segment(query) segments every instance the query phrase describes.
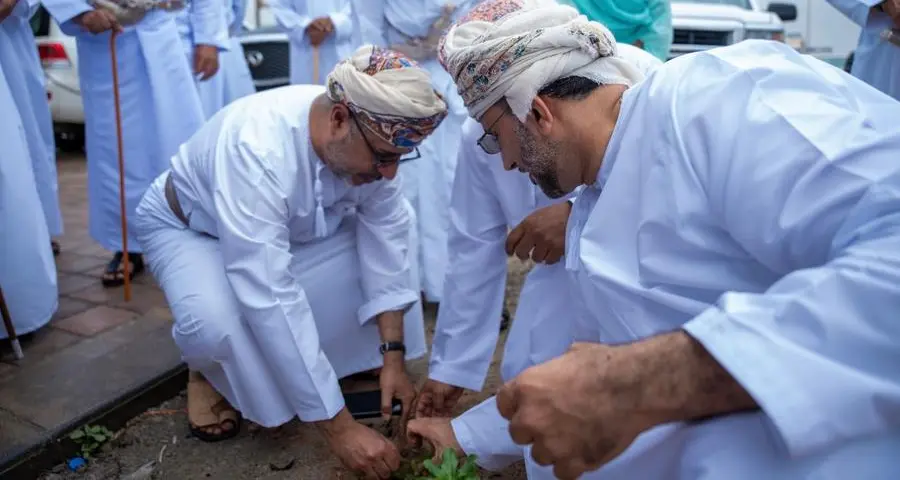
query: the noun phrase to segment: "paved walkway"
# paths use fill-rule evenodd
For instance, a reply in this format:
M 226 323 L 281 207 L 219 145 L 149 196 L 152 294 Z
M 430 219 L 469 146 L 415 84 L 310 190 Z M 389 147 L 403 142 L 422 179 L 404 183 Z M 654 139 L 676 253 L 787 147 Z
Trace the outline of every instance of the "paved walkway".
M 60 300 L 58 311 L 51 323 L 23 342 L 25 360 L 14 361 L 8 341 L 0 341 L 0 459 L 1 465 L 116 398 L 179 366 L 180 357 L 170 335 L 171 317 L 163 296 L 148 271 L 134 280 L 131 302 L 124 302 L 122 289 L 104 289 L 100 283 L 101 273 L 112 255 L 94 242 L 87 233 L 88 218 L 85 162 L 83 156 L 60 156 L 58 164 L 60 194 L 66 234 L 59 239 L 62 252 L 57 258 Z

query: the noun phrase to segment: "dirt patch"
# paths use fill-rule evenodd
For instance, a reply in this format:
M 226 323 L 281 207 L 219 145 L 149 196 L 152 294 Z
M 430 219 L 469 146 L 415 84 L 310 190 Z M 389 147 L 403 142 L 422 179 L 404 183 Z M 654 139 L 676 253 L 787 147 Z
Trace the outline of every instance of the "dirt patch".
M 245 423 L 244 431 L 231 441 L 209 444 L 190 437 L 187 425 L 186 399 L 184 393 L 131 420 L 84 469 L 76 473 L 61 465 L 41 476 L 40 480 L 138 480 L 161 479 L 183 480 L 206 479 L 285 479 L 298 480 L 352 479 L 356 476 L 346 471 L 330 454 L 326 445 L 314 429 L 295 421 L 275 429 L 265 429 Z M 502 332 L 483 392 L 464 394 L 458 409 L 459 413 L 491 396 L 500 385 L 499 366 L 506 335 Z M 506 304 L 513 315 L 523 280 L 532 264 L 510 259 Z M 496 480 L 526 479 L 522 461 L 499 473 L 483 472 L 481 478 Z M 420 381 L 427 374 L 427 358 L 410 364 L 410 372 Z M 434 332 L 435 308 L 426 308 L 426 330 L 429 342 Z M 411 458 L 421 453 L 409 452 Z

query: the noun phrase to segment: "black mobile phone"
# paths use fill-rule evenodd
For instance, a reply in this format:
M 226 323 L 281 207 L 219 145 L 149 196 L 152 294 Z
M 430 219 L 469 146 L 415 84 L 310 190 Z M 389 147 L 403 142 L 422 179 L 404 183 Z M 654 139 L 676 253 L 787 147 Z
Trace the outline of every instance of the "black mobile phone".
M 375 390 L 373 391 L 346 393 L 344 395 L 345 404 L 354 419 L 368 419 L 381 417 L 381 390 Z M 392 415 L 397 416 L 402 415 L 402 403 L 397 399 L 393 399 L 392 406 Z

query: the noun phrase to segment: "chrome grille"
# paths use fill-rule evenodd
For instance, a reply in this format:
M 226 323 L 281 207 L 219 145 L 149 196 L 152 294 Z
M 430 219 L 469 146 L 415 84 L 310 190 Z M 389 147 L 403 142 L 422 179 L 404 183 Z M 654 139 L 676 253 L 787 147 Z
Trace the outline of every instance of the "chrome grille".
M 731 31 L 725 31 L 698 30 L 690 29 L 675 29 L 673 33 L 673 44 L 688 45 L 719 46 L 725 46 L 730 44 L 731 36 Z
M 245 58 L 247 62 L 257 90 L 261 91 L 289 84 L 290 71 L 289 66 L 290 60 L 289 43 L 285 41 L 242 41 Z

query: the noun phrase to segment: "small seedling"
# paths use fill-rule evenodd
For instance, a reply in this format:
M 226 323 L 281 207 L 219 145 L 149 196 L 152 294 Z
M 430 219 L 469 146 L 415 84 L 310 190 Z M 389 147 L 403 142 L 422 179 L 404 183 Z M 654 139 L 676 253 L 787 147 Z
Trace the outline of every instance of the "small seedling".
M 81 456 L 87 460 L 105 443 L 113 438 L 113 434 L 110 430 L 103 426 L 93 425 L 86 425 L 72 432 L 68 437 L 80 446 Z
M 414 459 L 410 461 L 409 468 L 400 479 L 405 480 L 480 480 L 478 473 L 474 455 L 470 455 L 465 458 L 462 465 L 455 451 L 451 448 L 447 448 L 443 451 L 440 464 L 435 466 L 430 457 L 420 461 Z

